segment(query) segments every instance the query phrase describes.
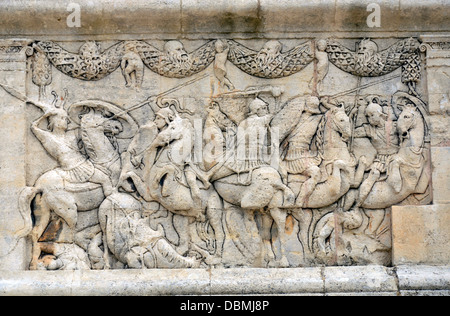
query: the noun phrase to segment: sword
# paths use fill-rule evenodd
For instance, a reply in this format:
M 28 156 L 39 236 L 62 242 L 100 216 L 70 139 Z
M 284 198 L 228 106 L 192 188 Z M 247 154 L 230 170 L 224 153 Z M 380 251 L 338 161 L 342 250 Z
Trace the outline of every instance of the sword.
M 25 103 L 30 103 L 38 107 L 45 112 L 52 108 L 48 105 L 35 101 L 31 100 L 26 96 L 12 87 L 7 85 L 3 84 L 0 83 L 0 85 L 7 93 L 21 101 Z

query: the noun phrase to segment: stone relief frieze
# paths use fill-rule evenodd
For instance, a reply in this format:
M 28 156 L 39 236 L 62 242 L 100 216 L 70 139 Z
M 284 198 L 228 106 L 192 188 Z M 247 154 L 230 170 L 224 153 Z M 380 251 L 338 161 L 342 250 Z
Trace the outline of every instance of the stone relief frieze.
M 229 267 L 286 267 L 326 265 L 391 264 L 390 206 L 401 204 L 426 204 L 430 202 L 430 178 L 426 93 L 421 90 L 421 62 L 420 41 L 402 38 L 381 51 L 375 41 L 365 39 L 358 41 L 354 52 L 335 39 L 310 40 L 289 49 L 279 39 L 251 46 L 231 39 L 209 41 L 188 53 L 181 41 L 166 41 L 162 50 L 144 41 L 122 41 L 103 51 L 98 43 L 91 41 L 82 44 L 78 53 L 71 53 L 55 42 L 45 41 L 32 42 L 30 81 L 38 87 L 38 92 L 25 96 L 6 84 L 0 84 L 9 94 L 27 103 L 37 114 L 30 124 L 31 138 L 52 162 L 20 193 L 19 208 L 25 227 L 16 233 L 16 238 L 27 238 L 31 241 L 30 269 L 52 270 Z M 102 99 L 90 97 L 90 92 L 75 89 L 78 80 L 92 83 L 92 90 L 104 80 L 112 80 L 116 85 Z M 165 77 L 174 85 L 149 88 L 148 77 Z M 55 84 L 55 76 L 64 81 L 64 93 L 53 91 L 53 102 L 46 91 Z M 201 90 L 217 83 L 221 87 L 203 98 Z M 358 83 L 355 89 L 339 81 L 346 77 Z M 117 84 L 114 72 L 120 67 L 124 80 Z M 119 102 L 114 95 L 122 88 L 125 92 Z M 300 82 L 295 90 L 290 84 L 296 80 Z

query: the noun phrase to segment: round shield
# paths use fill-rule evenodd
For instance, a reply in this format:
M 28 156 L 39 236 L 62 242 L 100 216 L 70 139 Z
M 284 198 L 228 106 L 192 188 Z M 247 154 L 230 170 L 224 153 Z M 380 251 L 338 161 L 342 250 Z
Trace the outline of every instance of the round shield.
M 98 100 L 85 100 L 70 105 L 67 110 L 69 116 L 71 120 L 75 123 L 79 125 L 83 111 L 87 108 L 85 107 L 101 110 L 99 111 L 104 111 L 105 120 L 117 120 L 121 122 L 123 126 L 123 131 L 115 137 L 122 139 L 127 139 L 131 138 L 135 135 L 139 128 L 137 123 L 126 111 L 126 110 L 112 103 L 104 101 Z

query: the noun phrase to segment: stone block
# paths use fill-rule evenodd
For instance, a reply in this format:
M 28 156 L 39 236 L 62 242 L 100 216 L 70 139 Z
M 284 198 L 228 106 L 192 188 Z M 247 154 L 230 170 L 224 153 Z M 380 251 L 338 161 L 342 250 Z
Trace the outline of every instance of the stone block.
M 182 0 L 182 32 L 187 34 L 196 33 L 207 33 L 226 34 L 240 32 L 258 32 L 262 22 L 258 14 L 258 0 L 237 0 L 232 2 L 225 0 L 215 1 L 214 7 L 206 6 L 203 1 L 195 0 Z
M 87 296 L 103 295 L 110 296 L 144 296 L 167 295 L 205 295 L 209 294 L 209 274 L 207 270 L 193 269 L 179 270 L 155 269 L 149 270 L 123 270 L 119 273 L 113 270 L 107 271 L 89 271 L 75 272 L 72 284 L 72 295 Z
M 432 172 L 433 198 L 434 204 L 450 204 L 450 174 L 448 170 L 450 170 L 450 159 L 449 161 L 450 153 L 450 147 L 431 147 L 432 165 Z
M 442 204 L 440 205 L 414 206 L 392 206 L 392 219 L 393 265 L 408 264 L 450 264 L 450 230 L 450 208 L 448 204 Z
M 336 293 L 386 293 L 395 293 L 397 288 L 396 287 L 395 277 L 389 272 L 388 268 L 380 266 L 373 266 L 359 267 L 325 267 L 324 272 L 325 291 L 327 294 Z
M 439 266 L 417 265 L 401 265 L 396 268 L 396 273 L 399 285 L 399 290 L 406 294 L 411 295 L 414 291 L 419 294 L 421 291 L 423 295 L 434 295 L 435 291 L 439 291 L 438 294 L 444 294 L 450 292 L 450 266 Z
M 222 294 L 245 295 L 266 294 L 281 293 L 286 294 L 319 293 L 323 293 L 323 282 L 320 268 L 297 268 L 293 269 L 211 269 L 211 294 Z
M 284 0 L 278 1 L 260 0 L 260 10 L 263 23 L 261 29 L 265 33 L 269 33 L 274 32 L 287 34 L 302 31 L 306 32 L 321 31 L 328 31 L 333 30 L 335 17 L 335 5 L 326 0 L 318 0 L 310 1 L 302 6 L 298 6 L 299 2 L 295 0 Z M 283 16 L 282 20 L 279 16 Z

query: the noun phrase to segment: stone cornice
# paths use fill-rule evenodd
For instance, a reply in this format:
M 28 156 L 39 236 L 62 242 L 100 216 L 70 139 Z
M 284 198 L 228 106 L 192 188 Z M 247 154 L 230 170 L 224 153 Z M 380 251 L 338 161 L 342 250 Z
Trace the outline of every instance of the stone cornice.
M 83 0 L 66 0 L 62 1 L 42 0 L 5 0 L 0 3 L 0 36 L 51 37 L 55 38 L 92 36 L 119 38 L 125 34 L 138 38 L 163 36 L 167 38 L 171 37 L 198 38 L 221 35 L 225 36 L 262 37 L 278 36 L 282 34 L 293 36 L 311 34 L 312 38 L 318 31 L 336 34 L 349 33 L 355 36 L 382 37 L 389 32 L 395 32 L 401 35 L 406 35 L 445 32 L 450 29 L 449 11 L 450 5 L 449 1 L 432 0 L 428 1 L 394 0 L 380 4 L 381 26 L 370 28 L 366 22 L 369 15 L 368 7 L 373 1 L 365 0 L 359 1 L 323 0 L 306 1 L 290 0 L 275 1 L 263 0 L 216 1 L 208 0 L 197 1 L 191 0 L 148 0 L 122 1 L 100 0 L 95 1 Z M 68 8 L 71 3 L 78 4 L 81 12 L 81 27 L 67 27 L 67 17 L 72 13 Z

